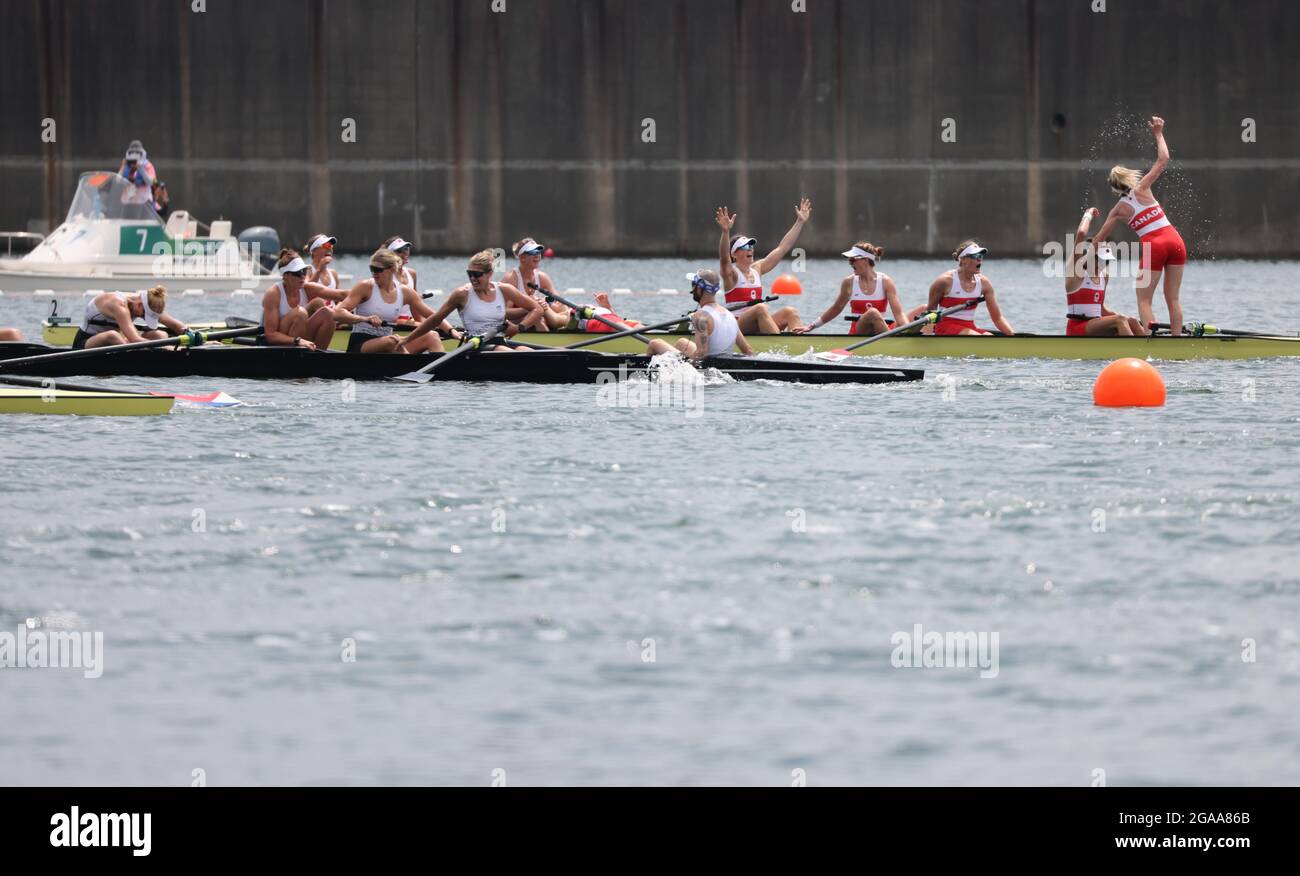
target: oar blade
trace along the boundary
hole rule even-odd
[[[434,380],[434,373],[416,371],[390,378],[391,380],[418,384],[424,384]]]
[[[830,362],[840,362],[853,357],[852,353],[842,348],[833,350],[820,352],[815,354],[815,358],[821,359]]]

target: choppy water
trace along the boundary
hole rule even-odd
[[[741,384],[706,386],[699,418],[677,409],[602,409],[592,387],[360,385],[350,402],[333,383],[193,382],[244,398],[246,408],[136,420],[4,417],[0,491],[0,630],[15,633],[28,617],[61,619],[104,634],[104,674],[92,680],[75,670],[1,669],[0,782],[183,784],[201,767],[209,783],[489,783],[502,768],[509,784],[786,784],[802,769],[810,784],[1088,784],[1100,768],[1109,783],[1300,783],[1297,704],[1300,700],[1299,362],[1165,363],[1170,402],[1164,410],[1098,410],[1089,401],[1098,362],[928,361],[925,384],[858,388]],[[1248,328],[1299,329],[1280,291],[1294,287],[1296,263],[1193,265],[1184,293],[1187,316]],[[981,678],[978,669],[893,667],[891,637],[919,625],[926,631],[998,634],[997,677]],[[1011,320],[1021,330],[1059,331],[1062,295],[1030,262],[987,264]],[[688,262],[559,260],[550,267],[561,287],[656,289],[679,284]],[[886,263],[910,307],[944,264]],[[817,261],[805,277],[804,311],[823,308],[841,265]],[[4,299],[0,320],[35,334],[43,302]],[[649,319],[681,312],[684,298],[626,298],[625,315]],[[452,286],[459,263],[422,261],[422,287]],[[231,300],[183,301],[185,318],[225,316]],[[341,660],[344,639],[355,640],[356,662]],[[1243,639],[1254,640],[1255,662],[1243,662]]]

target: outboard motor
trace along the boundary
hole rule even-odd
[[[238,236],[238,242],[242,251],[251,251],[254,246],[258,247],[259,259],[262,268],[267,271],[273,271],[281,249],[280,239],[275,229],[267,226],[255,226],[243,230]]]

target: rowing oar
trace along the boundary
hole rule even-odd
[[[44,390],[140,396],[171,397],[179,404],[185,407],[200,408],[221,408],[243,406],[242,402],[224,392],[213,392],[199,395],[171,392],[122,390],[99,386],[91,386],[67,383],[46,378],[0,377],[0,384],[38,388]]]
[[[459,356],[466,355],[487,345],[492,344],[497,340],[499,332],[494,332],[488,335],[475,336],[461,342],[457,349],[449,353],[445,353],[434,361],[418,370],[390,378],[394,380],[423,384],[433,379],[433,373]]]
[[[1224,329],[1213,325],[1195,322],[1183,325],[1183,334],[1187,336],[1200,337],[1211,336],[1248,337],[1276,337],[1285,335]],[[1171,325],[1167,323],[1152,323],[1148,327],[1153,330],[1171,330]]]
[[[930,323],[936,323],[945,316],[958,311],[973,308],[986,299],[982,295],[971,301],[939,310],[928,312],[918,319],[910,323],[871,337],[846,347],[816,354],[817,358],[837,362],[852,356],[852,351],[884,339]]]
[[[584,307],[571,302],[554,292],[546,292],[535,284],[528,284],[533,288],[542,292],[548,302],[557,301],[578,313],[584,318],[589,320],[594,319],[617,332],[624,331],[644,343],[648,344],[652,341],[643,334],[644,327],[632,328],[626,324],[608,318],[596,312],[594,307]]]
[[[208,333],[190,331],[174,337],[117,345],[111,345],[73,350],[61,350],[56,352],[0,361],[0,369],[7,369],[16,366],[89,357],[117,352],[169,346],[179,344],[185,346],[198,346],[208,341],[258,334],[264,331],[261,325],[247,327]]]

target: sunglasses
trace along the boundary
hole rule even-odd
[[[334,244],[326,242],[326,243],[319,244],[316,248],[318,250],[331,250],[334,248]]]
[[[753,251],[754,247],[754,243],[750,243],[743,246],[737,248],[737,251]]]
[[[539,257],[543,255],[544,251],[541,247],[536,249],[522,251],[522,255],[531,256],[535,256]]]
[[[389,270],[389,267],[379,266],[371,264],[369,268],[372,274],[377,275]]]
[[[471,270],[467,270],[467,276],[471,279],[478,279],[484,276],[489,272]]]
[[[307,272],[306,268],[301,270],[292,272],[287,272],[284,276],[294,276],[300,278],[305,278]]]

